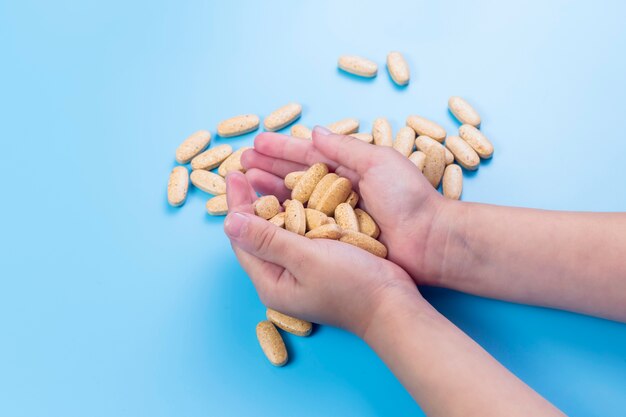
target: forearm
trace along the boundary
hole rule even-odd
[[[394,300],[379,308],[365,335],[365,340],[385,362],[429,416],[495,416],[562,415],[558,410],[509,372],[472,340],[442,316],[420,297],[416,296],[402,300]]]
[[[435,284],[479,295],[524,303],[554,307],[622,321],[626,321],[626,213],[585,213],[549,211],[455,202],[450,205],[451,227],[447,228],[442,258],[442,268]]]

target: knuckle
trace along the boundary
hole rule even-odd
[[[270,251],[274,245],[276,234],[276,228],[272,227],[268,227],[266,225],[261,229],[259,230],[255,239],[255,250],[259,253],[266,253]]]

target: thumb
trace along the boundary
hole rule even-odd
[[[378,146],[372,145],[350,136],[333,134],[330,130],[320,126],[316,126],[313,130],[312,135],[314,146],[323,154],[328,158],[354,171],[359,175],[363,175],[376,159],[375,155],[381,150]]]
[[[314,255],[312,242],[307,238],[278,227],[267,221],[252,214],[240,212],[231,212],[225,219],[224,230],[234,244],[245,251],[259,258],[284,267],[294,274]]]

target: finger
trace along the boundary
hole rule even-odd
[[[381,149],[374,145],[368,144],[356,138],[348,136],[334,134],[324,127],[316,126],[313,130],[313,144],[317,150],[329,159],[335,161],[340,164],[362,176],[372,164],[377,162],[376,156],[381,154]]]
[[[242,211],[250,213],[253,213],[252,203],[257,199],[256,194],[243,173],[239,172],[231,172],[226,176],[227,194],[227,204],[230,211],[236,210],[237,211]]]
[[[275,195],[281,202],[291,197],[291,191],[285,187],[283,179],[270,173],[256,168],[252,168],[245,173],[246,177],[253,188],[261,194],[266,195]]]
[[[253,149],[249,149],[242,154],[241,161],[243,167],[247,170],[254,168],[257,168],[283,178],[290,173],[296,171],[306,170],[309,166],[295,162],[268,156],[256,151]]]
[[[279,134],[266,132],[258,135],[255,139],[254,146],[255,150],[267,156],[298,163],[308,166],[318,162],[326,163],[333,171],[340,165],[328,158],[314,147],[310,140],[295,138]]]
[[[315,242],[299,235],[278,227],[265,220],[246,212],[230,212],[226,218],[224,228],[231,241],[245,251],[261,259],[284,267],[292,273],[297,276],[307,262],[315,257]]]

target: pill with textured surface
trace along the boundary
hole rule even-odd
[[[359,222],[355,213],[355,210],[349,204],[344,202],[338,205],[335,209],[334,213],[334,217],[338,225],[344,230],[350,230],[358,232],[359,231]]]
[[[224,177],[230,172],[234,171],[245,172],[245,171],[241,163],[241,157],[242,153],[249,149],[253,149],[250,147],[242,147],[233,153],[221,163],[218,169],[218,174]]]
[[[446,136],[446,132],[444,128],[438,124],[428,119],[415,115],[413,115],[408,117],[406,121],[406,125],[410,127],[415,131],[417,135],[425,135],[439,142],[443,142]]]
[[[312,137],[312,130],[305,126],[300,124],[295,124],[297,125],[293,125],[290,131],[291,136],[300,138],[305,139],[311,139]]]
[[[190,176],[191,182],[194,186],[207,193],[215,195],[226,194],[226,183],[223,177],[219,175],[209,171],[203,170],[193,170]]]
[[[208,214],[213,215],[225,215],[228,211],[227,198],[226,194],[222,194],[214,197],[208,200],[206,204],[206,209]]]
[[[341,55],[338,61],[338,65],[340,69],[349,73],[360,76],[370,78],[377,76],[378,65],[374,62],[365,58],[359,56],[349,55]]]
[[[284,179],[284,183],[286,188],[290,190],[293,190],[297,182],[298,182],[305,172],[306,171],[295,171],[286,175]]]
[[[280,228],[284,228],[285,224],[285,212],[280,212],[270,219],[269,218],[269,222]]]
[[[347,178],[339,177],[331,184],[321,197],[314,208],[330,216],[334,213],[336,207],[347,199],[352,190],[351,182]]]
[[[270,113],[264,120],[264,126],[266,130],[271,131],[279,130],[287,126],[292,123],[300,117],[302,110],[302,106],[297,103],[290,103]]]
[[[306,226],[306,230],[312,230],[320,226],[330,223],[329,217],[325,214],[317,210],[309,208],[305,208]]]
[[[312,330],[312,323],[307,321],[292,317],[267,307],[266,314],[267,319],[273,323],[277,327],[287,332],[300,336],[308,336]]]
[[[420,151],[416,151],[411,154],[408,158],[420,171],[423,171],[425,165],[426,155],[424,152]]]
[[[214,147],[201,153],[195,157],[191,161],[191,166],[193,170],[203,169],[206,170],[212,170],[218,166],[227,158],[232,154],[233,150],[231,146],[227,144],[223,144]]]
[[[355,208],[358,202],[360,197],[359,196],[355,191],[352,191],[348,197],[345,202],[349,204],[352,208]]]
[[[328,173],[317,183],[308,201],[307,207],[311,208],[315,208],[318,204],[319,200],[326,191],[330,186],[338,177],[338,175],[334,173]]]
[[[168,183],[167,195],[169,204],[174,207],[181,206],[185,201],[188,193],[189,175],[187,168],[182,166],[177,166],[171,171]]]
[[[302,203],[306,203],[309,199],[315,188],[320,181],[328,172],[328,167],[322,163],[316,163],[311,166],[301,177],[292,190],[291,199],[299,200]]]
[[[467,142],[458,136],[449,136],[446,140],[445,146],[452,152],[457,163],[469,170],[475,170],[479,167],[480,160],[479,156]]]
[[[381,117],[374,120],[372,127],[372,134],[375,144],[381,146],[392,146],[393,144],[392,128],[388,120],[383,117]]]
[[[343,230],[342,236],[339,240],[346,243],[356,246],[384,259],[387,255],[387,248],[380,242],[373,238],[362,233],[348,230]]]
[[[459,129],[459,133],[460,137],[466,141],[476,152],[481,158],[486,159],[491,158],[492,154],[493,156],[494,149],[492,144],[482,132],[475,127],[468,124],[463,124]]]
[[[333,123],[327,125],[328,130],[336,134],[347,135],[358,132],[360,124],[358,119],[352,118],[346,118]]]
[[[286,205],[285,216],[285,229],[292,232],[302,235],[304,235],[306,231],[306,216],[303,204],[299,200],[293,199]]]
[[[370,144],[373,143],[373,138],[372,134],[366,133],[354,133],[349,135],[350,136]]]
[[[390,52],[387,56],[387,68],[391,77],[395,83],[401,86],[408,84],[410,79],[410,71],[409,66],[402,54],[394,51],[395,52]]]
[[[438,188],[445,168],[445,154],[443,146],[430,146],[423,151],[426,155],[423,173],[426,178],[434,188]]]
[[[359,224],[359,231],[362,233],[375,239],[377,239],[380,233],[379,227],[373,219],[368,213],[361,209],[358,208],[354,210]]]
[[[267,195],[259,198],[253,203],[254,210],[256,215],[264,219],[268,220],[272,218],[280,212],[281,205],[277,198],[273,195]]]
[[[334,223],[330,223],[323,225],[319,226],[316,228],[309,231],[305,234],[306,237],[312,239],[329,239],[336,240],[340,239],[342,235],[342,231],[341,227]]]
[[[393,144],[393,148],[395,149],[403,155],[407,157],[411,154],[415,145],[415,141],[416,137],[415,132],[411,127],[405,126],[400,128],[396,136],[396,138]]]
[[[282,366],[286,364],[288,359],[287,349],[282,338],[273,323],[269,321],[261,321],[256,328],[257,339],[265,355],[272,365],[277,366]]]
[[[238,116],[222,121],[218,124],[217,131],[218,135],[222,137],[230,137],[242,135],[254,131],[259,127],[260,121],[259,117],[257,115],[249,114]]]
[[[481,124],[481,119],[478,113],[467,101],[460,97],[454,96],[449,98],[448,105],[451,112],[461,123],[471,125],[477,127]]]
[[[462,191],[463,177],[462,170],[460,166],[455,164],[451,164],[446,167],[444,173],[442,183],[442,187],[443,195],[448,198],[456,200],[460,198]]]
[[[210,132],[202,130],[194,133],[184,140],[179,146],[176,151],[176,161],[181,164],[185,164],[189,162],[209,145],[211,138]]]

